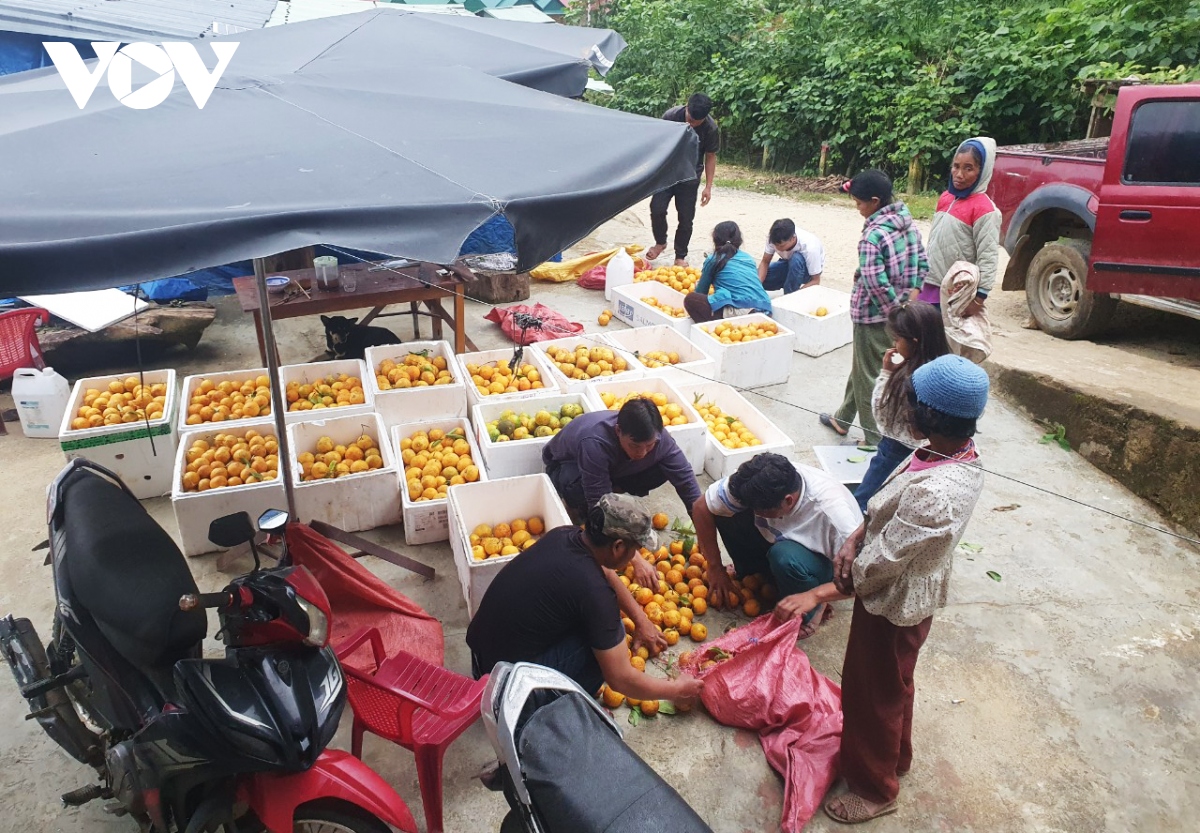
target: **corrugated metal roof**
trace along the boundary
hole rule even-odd
[[[212,34],[215,23],[220,31],[227,33],[262,28],[273,12],[277,0],[0,0],[0,31],[21,32],[51,38],[130,42],[148,40],[190,39]]]
[[[551,17],[531,5],[522,5],[509,8],[483,9],[478,16],[489,18],[520,22],[537,23],[551,23],[555,22]]]
[[[404,11],[405,7],[383,2],[374,2],[370,0],[279,0],[266,26],[274,26],[367,11],[377,8],[388,10]]]

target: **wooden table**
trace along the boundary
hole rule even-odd
[[[419,315],[427,315],[431,319],[434,339],[441,339],[443,321],[454,328],[454,352],[459,353],[478,349],[465,332],[464,283],[476,280],[472,272],[461,264],[441,267],[426,263],[400,269],[369,271],[372,263],[339,266],[339,275],[354,274],[358,281],[354,293],[340,290],[324,291],[315,285],[314,270],[310,268],[272,273],[290,278],[306,287],[307,296],[290,284],[287,292],[267,296],[272,320],[338,312],[369,307],[373,309],[359,323],[368,324],[377,317],[409,314],[413,315],[414,337],[419,338]],[[263,341],[258,293],[254,277],[233,278],[234,288],[243,311],[253,315],[262,361],[266,363],[266,349]],[[386,313],[382,311],[389,305],[410,303],[410,311]],[[442,305],[442,300],[453,297],[454,311],[452,316]],[[423,303],[428,312],[418,310]],[[449,274],[438,273],[443,267]]]

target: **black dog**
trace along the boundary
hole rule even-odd
[[[364,359],[367,347],[402,343],[401,339],[389,330],[382,327],[361,325],[357,324],[358,319],[341,316],[322,316],[321,320],[325,327],[326,333],[327,349],[338,359]]]

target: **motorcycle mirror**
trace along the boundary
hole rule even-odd
[[[210,523],[208,535],[209,540],[214,544],[221,547],[232,547],[245,543],[253,541],[256,533],[247,512],[243,511],[215,519]]]
[[[286,511],[277,509],[268,509],[259,516],[258,521],[258,529],[267,533],[275,533],[285,528],[290,519],[289,515]]]

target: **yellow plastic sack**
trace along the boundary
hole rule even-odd
[[[545,262],[529,272],[530,276],[534,279],[553,282],[565,282],[577,280],[580,276],[596,266],[607,264],[609,260],[619,250],[613,249],[600,252],[593,252],[574,259],[558,262]],[[644,248],[639,245],[628,245],[624,247],[627,253],[636,260],[637,256]]]

